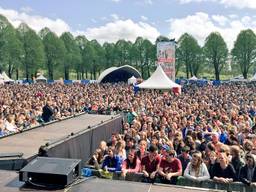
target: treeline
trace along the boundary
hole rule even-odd
[[[6,71],[10,77],[18,79],[24,77],[31,80],[40,71],[47,71],[48,79],[55,79],[61,77],[65,79],[70,79],[70,74],[76,74],[76,79],[96,79],[99,74],[105,69],[113,66],[132,65],[140,71],[144,79],[150,76],[151,71],[155,69],[156,55],[156,42],[161,41],[169,40],[168,38],[161,36],[157,38],[155,45],[148,40],[139,36],[134,43],[122,39],[113,44],[107,42],[102,45],[96,40],[89,41],[85,36],[80,36],[74,37],[70,32],[65,32],[59,37],[47,28],[42,29],[38,34],[23,22],[16,30],[5,17],[0,15],[0,71]],[[176,57],[176,74],[180,71],[184,71],[187,77],[193,76],[205,71],[215,73],[215,77],[218,81],[221,72],[226,70],[230,61],[232,64],[232,68],[238,70],[247,78],[249,71],[255,67],[256,57],[256,36],[252,30],[248,29],[240,32],[230,53],[224,40],[219,33],[215,32],[211,33],[206,39],[203,47],[200,46],[195,38],[187,33],[183,34],[177,42]]]

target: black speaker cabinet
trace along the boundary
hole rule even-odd
[[[19,180],[36,186],[46,186],[44,187],[53,186],[64,187],[70,184],[80,176],[81,176],[81,160],[75,159],[54,158],[42,157],[37,157],[26,165],[23,169],[20,170],[19,175]]]

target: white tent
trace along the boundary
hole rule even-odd
[[[5,72],[2,72],[3,79],[5,83],[12,83],[15,81],[11,79],[10,79]]]
[[[239,76],[234,77],[231,79],[229,80],[232,82],[243,82],[248,80],[246,79],[244,79],[243,75],[239,75]]]
[[[0,73],[0,85],[3,84],[4,84],[4,78]]]
[[[134,84],[138,81],[137,80],[133,75],[132,77],[128,79],[128,83],[129,85]]]
[[[256,81],[256,72],[253,77],[252,76],[251,81]]]
[[[165,73],[160,65],[159,65],[156,70],[151,76],[150,78],[138,85],[136,85],[140,88],[145,89],[159,89],[168,90],[173,88],[177,88],[181,89],[181,86],[177,84],[168,78],[168,77]]]
[[[195,76],[192,77],[188,80],[194,80],[195,81],[199,79]]]
[[[42,82],[45,83],[47,82],[47,78],[45,78],[42,74],[38,76],[35,81],[36,81],[36,83]]]

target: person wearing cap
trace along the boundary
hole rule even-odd
[[[179,154],[177,158],[181,161],[182,165],[182,167],[183,173],[191,159],[191,157],[189,153],[190,149],[188,146],[184,146],[181,150],[181,154],[180,155]]]
[[[213,132],[215,133],[212,133],[211,142],[209,143],[212,143],[214,145],[215,149],[217,152],[218,154],[220,152],[223,145],[219,140],[219,134],[217,132]]]
[[[179,159],[177,158],[175,158],[175,152],[174,150],[170,150],[167,155],[166,158],[167,159],[162,159],[160,165],[158,172],[160,179],[162,183],[171,184],[176,184],[177,182],[177,178],[182,175],[182,165]]]
[[[162,145],[160,152],[160,156],[161,158],[165,158],[170,149],[170,148],[167,144],[163,144],[165,145]]]

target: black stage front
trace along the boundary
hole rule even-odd
[[[82,182],[72,186],[66,188],[61,190],[52,190],[50,191],[67,192],[123,192],[167,192],[165,191],[174,192],[190,192],[211,191],[217,191],[210,189],[204,189],[184,187],[167,185],[155,184],[150,184],[126,181],[108,180],[96,178],[88,178],[90,179],[84,178],[88,180]],[[23,182],[19,182],[17,173],[12,171],[0,171],[0,192],[12,192],[25,191],[34,192],[39,190],[36,188],[27,187]],[[40,191],[44,192],[48,190],[46,190],[40,190]]]
[[[84,114],[79,116],[40,127],[24,132],[0,139],[0,154],[11,153],[23,153],[22,158],[0,158],[0,169],[19,170],[28,161],[29,161],[38,155],[39,148],[43,145],[42,155],[51,157],[74,158],[82,159],[83,161],[87,160],[92,151],[95,150],[101,140],[106,140],[111,137],[111,133],[120,131],[122,123],[122,117],[119,115],[114,116],[104,115],[98,115]]]

